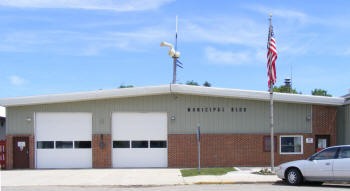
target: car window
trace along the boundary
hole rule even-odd
[[[329,148],[331,149],[327,149],[315,155],[314,155],[313,159],[315,160],[319,160],[334,159],[336,156],[338,149],[339,148]]]
[[[350,158],[350,147],[343,147],[340,149],[339,156],[338,158]]]

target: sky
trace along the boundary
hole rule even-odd
[[[168,49],[159,45],[161,41],[175,42],[175,18],[178,14],[178,50],[181,54],[180,59],[184,66],[183,70],[178,68],[177,83],[183,84],[192,80],[202,84],[207,80],[214,87],[267,91],[266,45],[267,39],[269,13],[272,17],[278,55],[276,63],[277,73],[277,86],[282,85],[285,78],[291,77],[293,87],[305,94],[310,94],[312,89],[319,88],[324,89],[334,96],[341,96],[349,93],[350,83],[350,13],[348,9],[350,1],[321,1],[317,0],[301,1],[239,1],[226,0],[219,1],[177,0],[17,0],[0,0],[0,79],[1,85],[0,98],[86,91],[117,88],[121,85],[148,86],[169,84],[172,80],[172,59],[167,55]]]

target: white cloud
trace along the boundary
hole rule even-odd
[[[271,13],[273,17],[278,17],[288,19],[294,19],[298,20],[303,23],[308,22],[311,18],[306,14],[302,12],[288,9],[277,9],[269,7],[267,7],[259,5],[248,5],[250,6],[246,6],[246,8],[266,15],[267,18]]]
[[[22,78],[18,76],[14,75],[13,75],[9,77],[10,82],[14,85],[18,85],[16,86],[21,85],[26,82],[25,81],[23,78]]]
[[[108,10],[121,12],[132,11],[140,11],[156,9],[167,3],[174,1],[175,0],[0,0],[0,6],[7,6],[23,8],[66,8],[77,9],[100,10]]]
[[[184,40],[191,41],[199,41],[210,42],[220,44],[227,44],[225,45],[233,44],[254,47],[262,46],[266,42],[267,27],[254,21],[250,19],[244,18],[223,18],[217,17],[215,18],[203,18],[199,19],[183,20],[180,27],[180,33],[184,34]],[[266,33],[262,32],[266,30]]]
[[[114,32],[107,31],[103,31],[95,33],[91,33],[70,31],[32,31],[4,32],[0,32],[0,34],[3,38],[0,39],[0,52],[35,52],[40,51],[53,52],[66,55],[97,55],[101,52],[107,49],[114,50],[143,51],[148,50],[155,45],[159,46],[159,42],[170,37],[171,33],[165,29],[158,26],[136,29],[129,32],[112,31]]]
[[[205,54],[208,60],[214,63],[221,64],[239,65],[242,64],[247,63],[249,60],[250,62],[250,54],[247,52],[239,52],[235,53],[230,51],[224,51],[218,50],[212,47],[207,47],[205,50]]]

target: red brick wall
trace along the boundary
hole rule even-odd
[[[312,130],[313,134],[318,135],[330,135],[330,145],[335,145],[336,143],[336,123],[337,111],[337,107],[331,106],[325,106],[313,105],[312,108]]]
[[[270,152],[263,152],[263,140],[264,136],[269,136],[266,134],[201,134],[201,167],[244,166],[266,166],[270,164]],[[197,146],[196,135],[180,134],[176,135],[168,135],[168,167],[195,167],[198,165],[197,160]],[[302,159],[306,158],[314,153],[314,144],[305,144],[305,138],[312,138],[313,134],[296,134],[299,135],[303,135],[304,143],[303,154],[279,155],[279,134],[276,134],[277,138],[277,152],[275,152],[275,164],[277,165],[281,163],[293,160]]]
[[[270,165],[270,152],[263,152],[263,140],[264,136],[270,136],[267,134],[202,134],[201,139],[201,167],[208,167],[235,166],[266,166]],[[275,134],[277,137],[277,152],[275,152],[275,166],[284,162],[301,159],[305,159],[315,153],[315,135],[331,135],[331,145],[335,145],[336,141],[336,107],[326,106],[312,106],[312,133],[288,133],[291,135],[303,135],[303,154],[293,154],[283,155],[279,154],[279,135],[288,135],[288,134]],[[170,134],[168,137],[168,167],[195,167],[198,165],[197,160],[197,146],[196,135],[192,134]],[[305,143],[306,138],[314,138],[314,143]]]
[[[34,161],[35,152],[34,149],[34,136],[32,135],[25,134],[23,135],[6,135],[6,150],[7,148],[6,155],[6,168],[9,169],[13,169],[13,137],[29,137],[29,168],[35,168]]]
[[[92,136],[92,152],[93,168],[110,168],[111,166],[111,135],[109,134],[96,134]],[[103,141],[104,145],[104,146],[102,149],[100,146],[101,141]]]

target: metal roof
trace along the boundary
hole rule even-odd
[[[5,107],[29,105],[46,104],[54,103],[71,102],[93,100],[116,98],[144,96],[168,94],[181,94],[206,96],[246,99],[268,101],[269,99],[269,92],[265,91],[244,90],[223,88],[206,87],[176,84],[171,84],[169,85],[152,86],[104,90],[98,90],[94,91],[60,94],[44,95],[23,97],[3,98],[0,99],[0,105]],[[280,102],[327,105],[343,105],[346,100],[342,97],[330,97],[306,95],[282,93],[274,93],[274,101]]]

